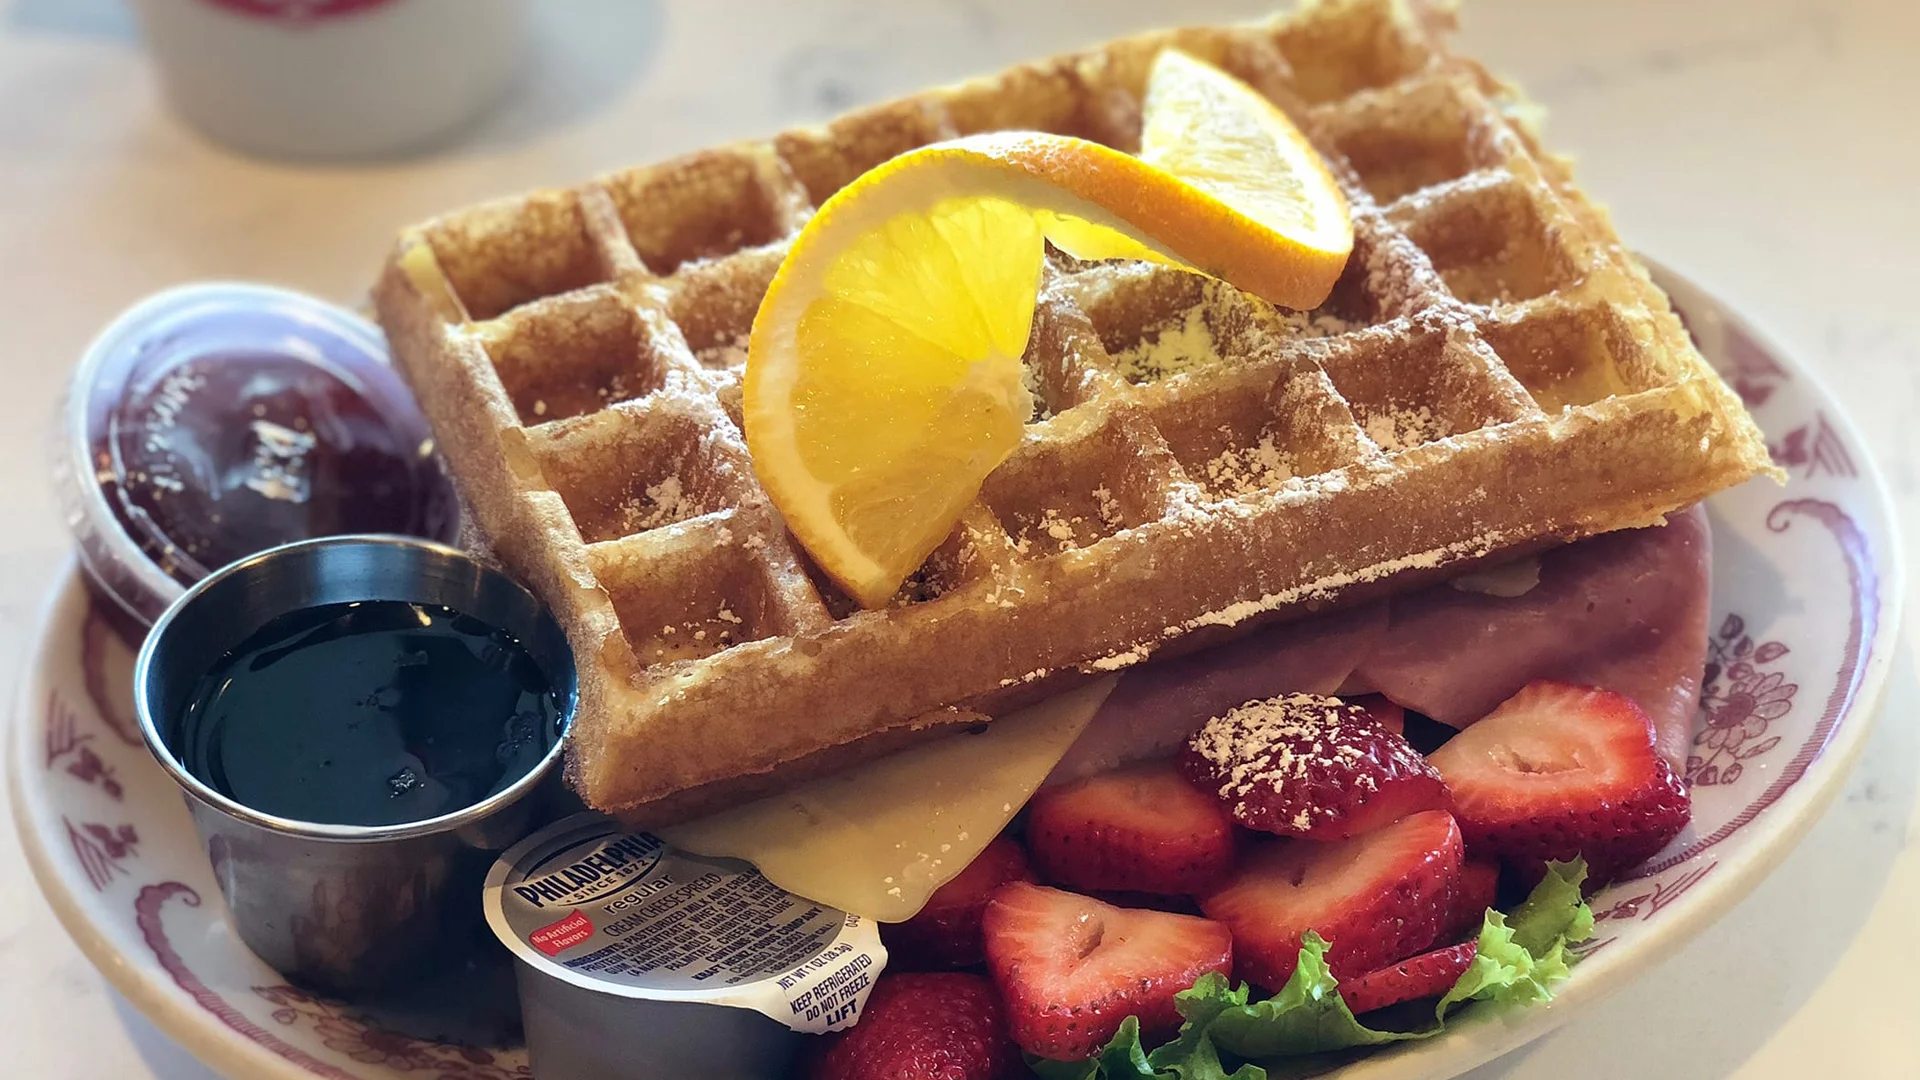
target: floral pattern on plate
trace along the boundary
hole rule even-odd
[[[1701,711],[1687,768],[1694,795],[1694,822],[1667,851],[1594,897],[1597,933],[1582,949],[1584,960],[1552,1009],[1464,1016],[1446,1036],[1367,1057],[1338,1070],[1341,1080],[1430,1080],[1464,1071],[1537,1037],[1634,977],[1733,905],[1792,845],[1838,792],[1860,750],[1887,666],[1902,594],[1890,506],[1864,450],[1837,406],[1809,376],[1704,293],[1671,273],[1658,273],[1697,340],[1754,412],[1791,481],[1784,488],[1759,480],[1709,500],[1715,543],[1714,621]],[[16,817],[35,873],[69,932],[130,999],[187,1048],[228,1074],[278,1078],[512,1080],[530,1076],[523,1050],[432,1041],[397,1033],[357,1007],[293,989],[251,955],[225,925],[219,894],[179,797],[139,744],[130,702],[131,652],[71,571],[50,600],[30,677],[17,707],[10,758]]]

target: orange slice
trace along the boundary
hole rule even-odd
[[[1150,83],[1142,158],[1072,137],[1024,132],[992,133],[924,147],[882,163],[827,200],[795,240],[756,314],[744,384],[744,427],[757,474],[792,531],[825,572],[868,608],[884,604],[952,529],[988,474],[1013,452],[1033,411],[1021,370],[1047,241],[1082,259],[1145,258],[1209,274],[1282,305],[1309,309],[1324,300],[1343,268],[1353,240],[1345,201],[1308,143],[1273,105],[1222,72],[1171,50],[1158,60]]]

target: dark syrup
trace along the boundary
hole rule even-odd
[[[558,739],[563,714],[560,696],[521,643],[505,632],[447,608],[396,601],[369,601],[299,610],[272,620],[220,660],[200,683],[182,715],[179,745],[186,769],[214,789],[253,809],[290,819],[338,825],[389,825],[423,820],[465,808],[506,787],[535,767]]]

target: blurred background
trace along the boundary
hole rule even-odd
[[[824,118],[852,106],[1155,25],[1252,17],[1273,8],[1266,0],[533,0],[518,23],[511,3],[474,0],[467,16],[422,21],[383,42],[378,70],[463,83],[438,132],[409,154],[359,149],[370,161],[299,164],[236,153],[185,122],[164,98],[134,10],[119,0],[0,0],[0,387],[19,410],[0,426],[0,688],[9,700],[35,610],[69,548],[45,481],[49,419],[73,360],[108,318],[147,293],[190,278],[242,278],[286,284],[351,304],[363,296],[398,226],[467,203]],[[1466,0],[1464,47],[1548,106],[1547,143],[1576,156],[1582,185],[1610,206],[1627,241],[1713,290],[1822,375],[1863,429],[1903,507],[1914,506],[1920,469],[1920,307],[1912,299],[1920,227],[1920,147],[1913,112],[1920,99],[1920,4],[1910,0]],[[1920,901],[1920,861],[1896,859],[1908,836],[1920,750],[1908,716],[1882,725],[1848,794],[1797,853],[1744,904],[1641,983],[1558,1034],[1476,1076],[1871,1077],[1920,1077],[1920,1033],[1909,1017],[1920,996],[1899,973],[1920,969],[1911,901]],[[41,1078],[205,1076],[112,996],[36,895],[11,838],[0,844],[0,1045],[13,1073]],[[178,79],[204,77],[203,40],[161,12],[153,26]],[[174,4],[285,9],[306,18],[382,0],[174,0]],[[1910,670],[1896,671],[1892,708],[1912,700]],[[240,142],[290,134],[254,126]]]

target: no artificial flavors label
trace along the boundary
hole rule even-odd
[[[821,1033],[852,1025],[887,959],[874,921],[797,897],[779,888],[746,862],[684,854],[648,833],[625,832],[609,818],[589,813],[567,819],[521,842],[497,862],[486,884],[485,907],[492,927],[523,963],[586,988],[641,999],[696,1001],[754,1009],[800,1032]]]

